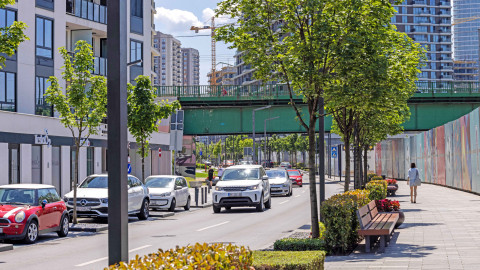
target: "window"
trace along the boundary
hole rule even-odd
[[[142,60],[143,49],[143,45],[141,42],[135,41],[132,40],[130,44],[130,62],[139,61],[137,60]],[[142,66],[142,63],[138,63],[137,66]]]
[[[134,33],[143,34],[143,0],[131,0],[131,6],[130,27],[130,31]]]
[[[42,182],[42,146],[38,145],[32,145],[31,154],[32,152],[32,157],[31,162],[32,162],[31,166],[32,170],[32,183],[37,184],[41,184]]]
[[[87,150],[87,175],[91,175],[94,174],[94,148],[92,147],[88,147]]]
[[[36,76],[35,83],[35,114],[38,115],[49,116],[53,116],[53,106],[45,102],[45,98],[44,95],[46,91],[50,85],[50,82],[47,82],[48,78]]]
[[[51,59],[53,58],[53,21],[42,17],[37,17],[36,20],[36,56]]]
[[[20,148],[19,144],[15,144],[9,143],[8,147],[9,151],[9,184],[16,184],[20,183]]]
[[[16,74],[14,73],[0,71],[0,110],[12,111],[16,111]]]
[[[54,10],[54,0],[36,0],[36,7],[45,8],[45,9]]]
[[[7,9],[0,9],[0,28],[10,27],[16,19],[16,11],[11,10]],[[8,60],[16,60],[16,55],[9,56],[5,54],[1,54]]]
[[[141,18],[143,18],[143,5],[142,0],[131,0],[131,15],[134,16]]]

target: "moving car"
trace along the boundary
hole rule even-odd
[[[292,170],[287,170],[288,173],[290,178],[291,179],[293,184],[298,185],[300,187],[304,186],[303,185],[303,173],[302,173],[298,170],[294,169]]]
[[[54,186],[39,184],[14,184],[10,185],[4,185],[0,186],[0,239],[22,240],[26,243],[33,243],[37,240],[39,235],[44,233],[57,232],[59,237],[64,237],[68,235],[69,229],[69,216],[64,202],[57,193]]]
[[[280,167],[289,169],[292,168],[291,164],[288,162],[281,162]]]
[[[91,175],[84,179],[77,188],[77,217],[83,217],[104,218],[108,217],[108,174],[97,174],[95,175]],[[146,220],[149,216],[149,209],[150,197],[147,189],[139,179],[131,175],[128,175],[128,215],[136,215],[141,220]],[[64,200],[66,203],[70,216],[73,216],[73,190],[64,196]],[[114,205],[110,207],[115,207]]]
[[[243,161],[241,161],[239,165],[253,165],[253,161],[245,160]]]
[[[228,211],[232,207],[256,207],[256,211],[263,212],[267,208],[271,208],[271,200],[269,179],[263,167],[259,165],[237,165],[226,168],[222,176],[216,185],[212,194],[213,208],[213,213],[219,213],[224,206]]]
[[[285,169],[275,169],[271,170],[267,170],[266,172],[268,176],[270,184],[270,190],[272,195],[280,195],[291,196],[292,194],[292,181],[289,177],[289,175]]]
[[[148,188],[150,196],[150,207],[154,209],[168,209],[168,211],[173,212],[176,207],[182,207],[186,210],[189,210],[190,208],[191,199],[186,179],[183,177],[171,175],[154,175],[146,178],[145,182],[145,186]]]

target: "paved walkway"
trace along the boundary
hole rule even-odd
[[[350,256],[328,256],[326,260],[326,269],[480,269],[480,196],[434,185],[424,184],[418,188],[417,204],[410,203],[409,190],[405,181],[399,181],[399,189],[396,197],[389,197],[390,199],[399,200],[406,217],[404,224],[397,229],[385,253],[364,253],[364,246],[362,242]]]

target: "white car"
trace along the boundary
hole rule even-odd
[[[219,181],[218,181],[212,194],[213,208],[214,213],[219,213],[224,206],[228,211],[232,207],[246,207],[244,206],[256,207],[257,211],[262,212],[267,208],[271,208],[271,200],[269,179],[263,167],[259,165],[239,165],[235,166],[232,166],[226,169]]]
[[[155,175],[148,177],[145,181],[145,185],[149,190],[151,200],[150,207],[154,209],[167,209],[172,212],[174,211],[176,207],[183,207],[185,211],[190,209],[191,199],[186,179],[184,177],[171,175]]]
[[[280,195],[291,196],[292,194],[292,181],[289,177],[288,172],[284,169],[275,169],[271,170],[267,170],[266,172],[269,178],[270,184],[270,188],[272,195]]]
[[[82,182],[77,188],[77,217],[85,217],[104,218],[108,217],[108,174],[99,174],[97,175],[91,175],[86,178]],[[141,220],[146,220],[149,215],[149,211],[150,197],[148,193],[148,190],[138,178],[128,175],[128,215],[136,215]],[[64,196],[64,200],[71,217],[73,214],[73,190]]]

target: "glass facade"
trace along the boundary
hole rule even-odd
[[[50,59],[53,58],[53,21],[42,17],[36,17],[36,53],[37,57],[41,57]]]
[[[16,111],[16,73],[6,72],[0,71],[0,110],[12,111]]]
[[[53,116],[53,106],[48,104],[45,100],[44,94],[50,85],[50,82],[47,82],[48,78],[36,76],[35,81],[36,84],[35,89],[35,114],[38,115],[49,116]]]

